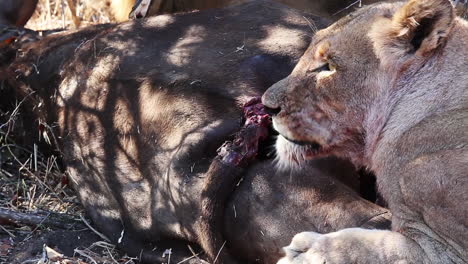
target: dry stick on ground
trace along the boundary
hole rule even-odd
[[[89,254],[83,250],[75,249],[74,248],[74,252],[79,255],[86,258],[92,262],[94,264],[98,264],[98,262]]]
[[[186,258],[183,260],[177,263],[177,264],[181,264],[186,262],[194,258],[196,258],[202,253],[197,253],[196,255],[192,255],[191,257]]]
[[[9,153],[19,165],[21,165],[20,169],[22,169],[35,179],[45,188],[58,199],[63,203],[63,201],[57,193],[49,186],[43,181],[34,173],[29,170],[26,165],[26,163],[22,163],[16,156],[13,152],[8,146],[7,149],[9,152]]]
[[[15,108],[10,115],[8,119],[5,123],[0,125],[0,135],[4,138],[5,144],[0,145],[0,148],[6,148],[11,156],[19,167],[19,171],[24,171],[30,176],[38,182],[46,189],[55,197],[62,202],[63,202],[61,198],[51,187],[47,185],[45,181],[41,180],[37,172],[33,172],[29,170],[27,165],[27,161],[23,163],[16,155],[14,151],[12,151],[11,147],[22,149],[23,151],[33,155],[35,162],[35,170],[37,171],[37,160],[38,154],[36,148],[34,152],[32,152],[22,147],[10,142],[9,135],[12,129],[14,129],[15,123],[17,117],[20,113],[20,108],[27,99],[35,93],[31,92],[17,104]],[[42,162],[40,166],[43,166]],[[6,131],[3,129],[6,128]],[[52,138],[55,140],[55,137]]]
[[[84,228],[83,224],[77,219],[71,215],[63,214],[48,212],[47,213],[41,212],[22,213],[3,208],[0,208],[0,221],[10,223],[18,225],[35,225],[33,226],[41,225],[49,227],[53,227],[67,230],[74,228]]]
[[[1,229],[5,232],[11,237],[15,238],[16,236],[4,227],[1,225],[0,224],[0,229]]]
[[[217,260],[227,241],[224,241],[224,242],[221,247],[216,256],[213,262],[214,263],[216,263]]]
[[[201,259],[197,256],[201,254],[201,252],[197,253],[195,253],[195,252],[191,246],[189,245],[187,245],[188,248],[192,254],[193,257],[197,258],[197,260],[201,262]]]
[[[51,7],[50,0],[46,0],[46,8],[47,6],[46,15],[46,19],[49,20],[51,19]]]
[[[111,242],[109,238],[108,238],[103,234],[98,231],[90,225],[82,215],[80,215],[80,218],[83,223],[92,231],[103,239],[107,242]]]
[[[362,0],[356,0],[356,1],[352,3],[346,7],[338,11],[331,15],[334,16],[350,8],[358,3],[359,3],[359,7],[363,6],[362,5]]]
[[[76,8],[76,4],[72,1],[74,0],[67,0],[68,7],[71,13],[71,17],[75,28],[79,28],[81,23],[81,21],[77,16]]]

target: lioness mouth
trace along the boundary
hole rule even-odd
[[[283,136],[285,139],[294,144],[301,146],[306,147],[308,151],[313,151],[311,152],[316,153],[320,151],[321,147],[321,145],[316,142],[310,142],[294,140],[288,138],[284,136]]]
[[[284,136],[280,134],[276,141],[276,149],[278,165],[280,169],[296,168],[300,168],[302,164],[306,161],[314,158],[320,155],[325,151],[322,146],[316,142],[310,141],[312,142],[293,140]]]

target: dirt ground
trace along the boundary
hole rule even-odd
[[[48,30],[62,28],[69,29],[73,29],[77,27],[84,27],[95,24],[114,22],[113,16],[109,7],[111,0],[39,0],[39,2],[35,13],[25,27],[35,30]],[[72,15],[72,8],[69,7],[68,2],[72,2],[75,6],[78,25],[74,23]]]

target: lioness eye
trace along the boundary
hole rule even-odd
[[[319,67],[314,69],[313,71],[312,69],[312,72],[316,72],[329,71],[334,71],[336,70],[336,66],[333,64],[331,63],[327,63]]]
[[[311,71],[314,72],[329,71],[330,71],[330,67],[329,63],[327,63],[319,67],[314,69],[314,70]]]

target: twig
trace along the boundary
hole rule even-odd
[[[33,145],[33,149],[34,163],[34,171],[36,172],[38,171],[37,160],[37,144],[34,143]]]
[[[77,16],[76,8],[75,3],[71,0],[67,0],[68,7],[70,11],[72,20],[75,27],[75,28],[79,28],[81,22],[80,20]]]
[[[331,15],[334,16],[348,9],[358,3],[360,3],[360,7],[361,5],[361,1],[363,0],[356,0],[356,1],[352,3],[346,7],[340,10],[333,14]]]
[[[195,252],[191,246],[189,245],[187,245],[187,246],[192,254],[193,257],[197,258],[198,261],[202,261],[201,260],[198,256],[199,254],[200,256],[201,252],[199,253],[195,253]]]
[[[103,234],[99,232],[90,225],[81,214],[80,217],[80,218],[83,223],[92,231],[107,242],[111,243],[111,240],[108,238]]]
[[[114,263],[118,264],[118,263],[114,257],[112,253],[109,249],[110,248],[105,247],[107,248],[105,248],[111,258]]]
[[[65,30],[66,26],[65,11],[65,7],[64,0],[59,1],[61,2],[61,6],[62,18],[62,28],[64,28]]]
[[[224,242],[221,247],[216,256],[213,262],[214,263],[216,263],[217,260],[227,241],[224,241]]]
[[[50,0],[46,0],[46,5],[47,9],[46,12],[47,10],[46,15],[46,19],[49,20],[51,19],[51,13]]]
[[[190,260],[191,259],[195,258],[200,254],[202,253],[198,253],[194,255],[192,255],[192,256],[185,259],[177,263],[177,264],[181,264],[186,262]]]
[[[23,169],[31,176],[34,178],[43,186],[48,190],[58,199],[62,202],[64,202],[63,201],[55,191],[41,180],[36,174],[32,172],[26,167],[26,163],[23,164],[16,156],[11,150],[8,146],[7,148],[10,154],[15,160],[17,163],[21,165],[20,170]]]
[[[78,224],[81,223],[69,215],[49,212],[45,212],[46,214],[45,216],[43,212],[37,212],[39,211],[28,213],[17,212],[4,208],[0,208],[0,219],[19,225],[31,225],[35,226],[42,225],[50,227],[54,227],[62,229],[70,229],[74,227]]]
[[[0,228],[5,232],[11,237],[15,238],[16,236],[4,227],[1,225],[0,224]]]
[[[84,257],[85,257],[93,263],[96,264],[98,264],[96,260],[93,259],[90,255],[86,253],[82,250],[74,249],[74,252]]]
[[[23,239],[23,242],[29,240],[32,236],[33,233],[48,219],[50,215],[50,214],[51,213],[47,214],[35,228]]]
[[[30,97],[36,92],[34,90],[27,95],[18,103],[13,111],[10,116],[10,117],[7,122],[6,122],[0,126],[0,130],[1,129],[5,126],[10,124],[12,122],[19,112],[20,106]],[[10,125],[5,135],[5,138],[8,138],[8,134],[9,136],[11,126]]]

